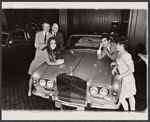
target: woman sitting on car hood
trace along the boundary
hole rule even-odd
[[[46,47],[41,50],[43,50],[41,54],[43,58],[40,59],[42,60],[46,60],[43,62],[45,62],[49,65],[59,65],[64,63],[64,59],[60,59],[56,60],[56,55],[55,57],[56,51],[56,39],[55,41],[54,37],[50,37],[47,42],[47,46]],[[32,62],[29,69],[29,73],[30,75],[40,66],[37,66],[37,61],[36,56],[35,58]],[[33,84],[32,82],[32,78],[31,76],[29,83],[28,97],[30,98],[31,97],[31,93]],[[39,58],[38,59],[39,61]]]

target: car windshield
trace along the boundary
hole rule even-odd
[[[8,37],[8,35],[6,34],[2,34],[2,45],[6,45]]]
[[[98,49],[99,47],[100,41],[101,43],[100,36],[71,36],[69,39],[68,43],[67,44],[66,49]]]

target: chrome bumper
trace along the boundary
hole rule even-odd
[[[84,104],[86,105],[81,104],[71,103],[58,100],[55,100],[55,107],[60,108],[62,107],[62,105],[73,107],[80,108],[94,108],[107,109],[119,109],[119,106],[114,105],[106,104],[99,103],[99,104],[93,102],[89,103]]]
[[[119,106],[115,106],[117,105],[114,103],[109,102],[104,100],[96,99],[89,99],[91,100],[85,103],[87,104],[81,104],[66,102],[58,99],[58,97],[56,95],[55,91],[48,91],[37,89],[38,90],[34,90],[32,93],[37,96],[39,96],[43,98],[49,99],[53,101],[55,101],[55,107],[60,108],[62,107],[62,105],[73,107],[79,108],[84,108],[88,107],[93,108],[110,109],[119,109]],[[80,109],[82,110],[84,109]]]

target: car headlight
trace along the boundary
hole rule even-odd
[[[96,95],[98,92],[98,88],[96,87],[92,87],[90,88],[90,92],[92,95]]]
[[[101,88],[99,92],[99,93],[101,96],[105,96],[108,95],[108,90],[105,88]]]
[[[43,86],[45,86],[46,85],[46,81],[43,79],[40,80],[40,85]]]
[[[47,82],[47,86],[51,88],[52,87],[54,86],[54,82],[52,80],[48,80]]]

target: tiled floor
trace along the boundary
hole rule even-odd
[[[35,96],[34,95],[30,101],[27,97],[28,86],[28,82],[30,77],[28,74],[28,69],[31,62],[31,59],[25,61],[10,67],[2,70],[2,110],[59,110],[54,107],[54,103],[51,103],[49,100],[45,99]],[[146,95],[147,87],[146,79],[145,72],[146,74],[145,65],[140,66],[135,73],[136,83],[137,89],[137,93],[135,97],[136,99],[136,111],[144,111],[147,107],[147,93]]]

